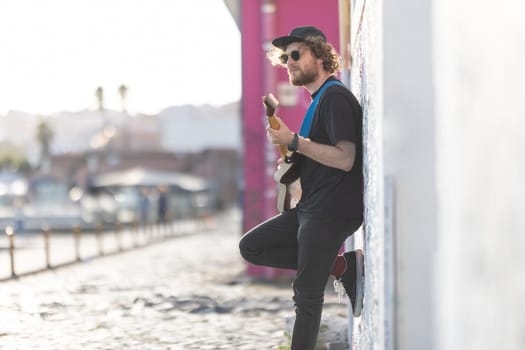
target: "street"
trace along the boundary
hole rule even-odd
[[[255,283],[244,275],[244,263],[238,253],[237,242],[240,236],[240,219],[237,212],[217,218],[214,228],[175,238],[132,251],[91,260],[70,266],[0,283],[0,348],[5,349],[249,349],[278,349],[288,343],[286,321],[294,314],[290,283]],[[346,303],[339,304],[335,295],[327,290],[324,317],[342,320],[346,317]]]

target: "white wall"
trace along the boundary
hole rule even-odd
[[[388,305],[390,301],[383,293],[389,277],[388,257],[383,255],[388,246],[386,235],[389,221],[380,207],[389,200],[381,190],[384,175],[394,180],[395,294],[393,300],[395,307],[395,349],[416,350],[525,349],[525,171],[525,28],[523,24],[524,2],[516,0],[491,1],[487,0],[401,0],[389,1],[368,1],[362,34],[353,53],[352,89],[357,92],[365,108],[365,144],[367,225],[364,239],[356,242],[366,250],[366,290],[363,317],[354,321],[354,349],[389,349]]]
[[[397,349],[409,350],[430,349],[458,350],[471,349],[525,349],[525,219],[525,120],[525,102],[523,85],[525,81],[525,27],[522,19],[525,3],[515,0],[492,1],[454,0],[400,0],[395,2],[384,2],[383,24],[384,100],[383,133],[384,173],[395,177],[396,205],[396,324]]]
[[[436,116],[434,109],[434,86],[432,70],[432,21],[430,0],[383,1],[383,69],[384,85],[383,146],[385,175],[393,177],[395,185],[395,277],[396,291],[395,310],[396,348],[406,350],[435,350],[434,320],[436,311],[434,302],[436,286],[433,272],[436,263],[435,254],[437,247],[437,209],[435,128]]]
[[[434,3],[434,52],[436,87],[437,150],[439,243],[435,303],[438,310],[437,325],[439,349],[450,350],[477,349],[501,349],[512,350],[525,349],[525,95],[525,28],[523,24],[524,2],[516,0],[489,1],[443,0]]]
[[[238,102],[215,107],[210,105],[196,106],[188,105],[171,107],[164,110],[159,113],[159,117],[161,125],[161,142],[164,149],[176,152],[192,152],[201,151],[208,148],[228,148],[241,149],[241,131]]]

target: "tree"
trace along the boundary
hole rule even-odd
[[[28,174],[31,169],[29,162],[26,157],[22,151],[11,144],[6,142],[0,142],[0,170],[4,170],[13,171],[24,174]]]
[[[98,86],[95,93],[96,98],[99,111],[103,112],[104,110],[104,92],[102,87],[100,86]]]
[[[51,153],[50,149],[51,143],[54,137],[54,132],[51,126],[44,120],[42,118],[37,126],[36,133],[36,138],[38,143],[40,147],[40,159],[39,163],[41,167],[44,160],[50,159]]]
[[[129,88],[125,85],[123,84],[119,86],[119,89],[118,89],[122,104],[122,111],[123,113],[127,113],[127,95]]]
[[[102,87],[98,86],[95,92],[95,94],[97,101],[98,109],[100,113],[102,121],[102,125],[101,134],[102,136],[106,130],[108,126],[108,122],[106,118],[104,103],[104,91]]]

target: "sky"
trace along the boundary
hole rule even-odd
[[[199,105],[204,104],[219,105],[239,100],[241,95],[240,33],[230,13],[222,0],[185,1],[181,0],[0,0],[0,116],[11,110],[42,114],[97,108],[95,93],[98,86],[103,87],[105,109],[122,110],[122,103],[117,89],[122,85],[128,86],[127,110],[132,113],[156,113],[169,106],[189,104]]]

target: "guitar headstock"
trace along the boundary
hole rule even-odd
[[[273,115],[279,104],[278,100],[277,100],[273,94],[269,93],[268,95],[264,96],[263,95],[262,101],[265,107],[266,111],[266,115],[269,117]]]

